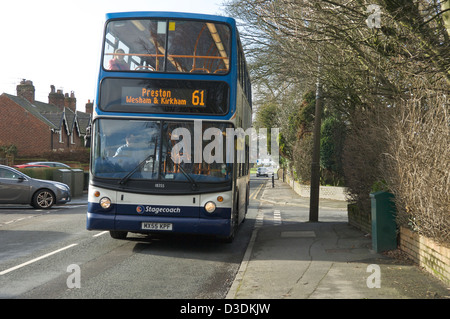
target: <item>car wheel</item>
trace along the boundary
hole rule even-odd
[[[127,235],[128,232],[124,231],[110,231],[110,236],[114,239],[126,239]]]
[[[52,207],[55,202],[55,196],[50,190],[44,189],[36,192],[33,197],[32,202],[32,206],[36,208],[43,209],[47,209]]]

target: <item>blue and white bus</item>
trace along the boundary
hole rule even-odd
[[[249,197],[249,138],[238,139],[230,133],[251,127],[251,87],[243,50],[234,18],[199,14],[164,12],[127,12],[107,14],[101,64],[91,132],[91,156],[87,220],[87,230],[108,230],[113,238],[124,239],[128,233],[180,233],[214,235],[229,242],[233,240],[239,225],[245,218]]]

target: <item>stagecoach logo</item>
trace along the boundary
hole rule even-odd
[[[138,206],[137,205],[136,210],[138,214],[142,214],[143,213],[145,209],[144,206]]]
[[[156,207],[139,205],[139,206],[136,207],[136,211],[138,214],[149,213],[154,213],[155,215],[161,213],[181,213],[181,211],[180,207]]]

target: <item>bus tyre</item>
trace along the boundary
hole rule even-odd
[[[234,228],[233,227],[232,233],[229,235],[231,236],[225,237],[223,241],[226,243],[232,243],[234,241],[235,235],[236,232]]]
[[[234,241],[235,235],[236,235],[239,223],[238,202],[238,200],[236,206],[236,207],[233,213],[232,223],[231,228],[231,234],[227,237],[224,238],[224,242],[227,243],[231,243]]]
[[[127,232],[125,231],[110,231],[110,236],[115,239],[125,239],[127,236]]]
[[[248,183],[246,190],[246,197],[245,206],[244,217],[242,221],[242,223],[246,221],[246,219],[248,211],[248,207],[250,199],[249,200],[250,194],[249,196],[250,192],[250,186]]]

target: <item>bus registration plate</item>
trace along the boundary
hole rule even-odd
[[[142,222],[142,229],[145,230],[162,230],[171,231],[172,229],[172,223],[158,223],[146,222]]]

